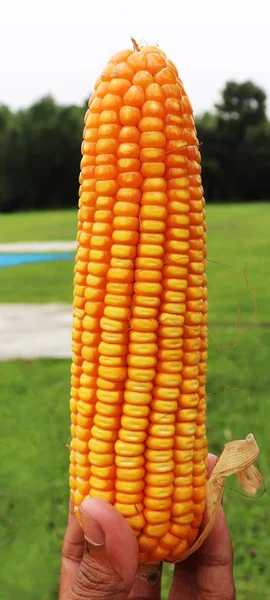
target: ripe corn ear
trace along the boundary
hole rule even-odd
[[[70,478],[71,498],[77,508],[86,497],[101,497],[114,505],[126,519],[138,537],[140,563],[156,563],[162,560],[176,562],[196,538],[204,510],[207,470],[207,444],[205,431],[206,401],[207,318],[205,202],[201,182],[200,153],[191,106],[175,66],[159,48],[147,46],[119,52],[113,56],[97,81],[85,117],[80,178],[78,239],[74,283],[73,350],[71,389],[71,425]]]

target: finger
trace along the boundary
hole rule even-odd
[[[230,535],[226,521],[224,512],[222,506],[220,508],[213,527],[209,535],[206,539],[197,553],[197,559],[200,565],[209,565],[226,566],[233,563],[233,549]]]
[[[82,530],[74,513],[74,504],[70,500],[69,506],[68,523],[63,542],[61,564],[60,587],[60,599],[66,591],[66,590],[70,588],[76,577],[83,554],[84,548],[84,535]]]
[[[197,556],[197,586],[199,590],[205,594],[216,593],[216,597],[220,600],[235,600],[235,590],[233,576],[233,549],[230,535],[222,506],[221,506],[212,529],[208,537],[198,551]]]
[[[63,596],[63,600],[75,600],[79,597],[83,597],[98,600],[123,600],[127,597],[135,579],[138,563],[138,549],[136,539],[131,529],[121,514],[112,506],[103,500],[95,498],[85,500],[80,509],[80,516],[84,532],[85,542],[83,558],[76,578],[71,589]]]
[[[212,564],[222,569],[225,565],[225,572],[232,572],[232,562],[233,558],[231,541],[223,510],[221,508],[212,531],[200,549],[184,561],[176,565],[173,582],[170,595],[170,600],[173,600],[181,595],[185,598],[195,595],[198,591],[199,587],[203,585],[205,578],[212,577]],[[208,454],[208,480],[218,459],[214,454]],[[207,510],[205,510],[201,527],[202,531],[208,521]],[[217,594],[219,589],[217,586]]]
[[[170,600],[175,600],[179,597],[187,598],[192,597],[209,598],[214,597],[218,600],[234,600],[235,596],[235,590],[233,578],[233,551],[232,544],[223,509],[224,508],[220,507],[214,526],[209,535],[198,550],[184,561],[176,565],[173,583],[170,596]]]

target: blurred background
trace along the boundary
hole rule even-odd
[[[76,241],[78,182],[83,116],[96,79],[111,55],[120,49],[131,47],[130,35],[140,43],[158,44],[175,63],[193,104],[202,156],[204,189],[207,203],[209,306],[208,428],[209,449],[218,455],[226,442],[253,432],[261,449],[259,465],[267,478],[270,443],[267,430],[270,417],[268,363],[269,359],[270,223],[270,120],[269,27],[270,9],[268,0],[257,0],[256,5],[248,0],[193,0],[191,4],[170,0],[92,2],[85,0],[23,0],[2,0],[0,20],[0,375],[2,430],[0,509],[0,587],[4,600],[52,600],[57,598],[60,552],[66,522],[68,499],[68,475],[70,344],[73,265]],[[237,599],[242,600],[269,599],[269,498],[250,499],[236,493],[237,483],[232,477],[227,484],[224,504],[234,544]],[[163,595],[165,599],[172,572],[167,567]]]

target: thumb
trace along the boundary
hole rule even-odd
[[[80,598],[100,600],[123,600],[127,597],[136,577],[138,565],[138,551],[136,538],[122,515],[112,506],[104,500],[96,498],[89,498],[83,502],[79,510],[79,514],[84,533],[85,541],[83,558],[75,581],[64,600],[76,600]]]

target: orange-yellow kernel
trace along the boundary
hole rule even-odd
[[[140,552],[149,552],[153,550],[157,547],[158,543],[158,541],[142,534],[141,534],[138,540],[139,548]]]
[[[105,453],[101,453],[98,451],[91,451],[88,455],[90,464],[99,467],[103,467],[110,466],[114,464],[115,456],[114,452],[109,453],[106,451]]]
[[[190,525],[186,525],[178,524],[177,523],[172,521],[170,525],[169,532],[176,536],[177,537],[187,539],[191,532],[191,527]]]
[[[136,407],[148,405],[151,401],[152,400],[152,396],[150,393],[146,392],[137,392],[126,389],[124,393],[126,403],[128,403],[124,405],[123,410],[125,414],[130,414],[127,410],[127,408],[130,412],[131,407],[128,408],[127,404],[135,405],[135,408]],[[131,415],[134,416],[134,414]]]
[[[145,382],[147,383],[152,382],[155,376],[155,369],[151,368],[142,369],[133,367],[128,367],[128,375],[129,379],[135,382],[140,382],[144,383]]]
[[[149,406],[146,404],[141,404],[137,405],[134,401],[133,405],[132,403],[128,403],[124,404],[123,408],[123,412],[126,416],[134,418],[144,418],[148,417],[150,410]],[[125,393],[125,399],[126,397],[126,391]]]
[[[144,503],[145,507],[149,509],[154,511],[157,510],[165,510],[170,508],[172,504],[172,500],[170,497],[162,498],[153,498],[150,496],[145,495],[144,499]]]
[[[91,472],[90,465],[89,467],[76,464],[75,468],[76,474],[76,475],[82,479],[87,480],[91,479],[90,478]]]
[[[150,116],[148,117],[142,117],[138,123],[138,127],[141,132],[158,131],[162,131],[164,128],[164,123],[162,119],[157,117]]]
[[[115,503],[114,502],[115,497],[115,493],[112,489],[111,491],[97,490],[95,488],[91,488],[89,493],[90,497],[95,497],[103,499],[111,504]]]
[[[119,439],[123,442],[127,442],[131,444],[139,444],[144,443],[147,437],[147,432],[145,431],[132,431],[128,429],[126,429],[120,428],[118,434]]]
[[[128,57],[133,54],[132,50],[128,49],[126,50],[122,50],[116,53],[111,57],[109,62],[114,64],[121,63],[124,61],[127,61]]]
[[[140,493],[132,493],[120,492],[116,491],[115,498],[116,502],[122,504],[138,504],[142,502],[144,497],[142,492]]]
[[[117,95],[113,93],[107,93],[101,101],[101,106],[102,110],[113,110],[117,111],[122,107],[123,103],[123,101],[121,95]]]
[[[122,456],[131,457],[140,456],[144,451],[144,444],[138,443],[128,443],[118,439],[115,445],[115,451],[117,455]]]
[[[126,60],[127,56],[123,51],[122,60],[119,60],[119,58],[112,60],[112,62],[116,63],[113,69],[112,70],[112,77],[122,77],[126,79],[131,80],[134,74],[134,70],[131,67]],[[127,51],[124,52],[126,53]]]
[[[152,563],[158,563],[165,559],[168,555],[169,554],[169,550],[161,547],[159,544],[156,549],[149,553],[149,562]]]
[[[123,126],[132,125],[137,125],[139,122],[141,118],[141,112],[139,108],[135,106],[128,106],[124,105],[120,110],[119,115],[120,121]]]
[[[182,525],[187,525],[192,523],[194,518],[194,513],[195,512],[191,511],[179,516],[175,516],[171,517],[171,520],[176,523]]]
[[[142,512],[140,514],[136,513],[135,516],[127,517],[126,520],[129,525],[135,530],[142,530],[146,523],[145,518]]]
[[[150,536],[148,537],[160,539],[162,536],[166,534],[170,526],[170,522],[168,520],[167,522],[159,524],[148,524],[145,526],[143,531],[145,536]]]
[[[136,51],[131,54],[130,55],[127,59],[128,64],[135,72],[143,70],[146,70],[147,65],[146,56],[142,53],[140,51]]]
[[[108,89],[108,94],[110,93],[119,95],[120,97],[126,93],[132,84],[126,79],[119,77],[115,77],[109,82]]]
[[[145,88],[150,84],[154,82],[154,79],[150,72],[146,70],[140,70],[142,71],[137,71],[133,77],[132,81],[133,85],[137,85],[143,87],[141,88]]]
[[[146,446],[151,449],[158,450],[156,449],[165,450],[172,449],[174,445],[174,441],[172,437],[163,437],[165,438],[159,437],[149,436],[146,441]]]
[[[92,475],[90,478],[90,484],[91,488],[95,488],[96,490],[105,491],[109,491],[114,489],[114,482],[115,481],[111,480],[102,479],[98,477]]]
[[[83,502],[85,498],[84,494],[83,494],[77,489],[75,489],[74,492],[73,500],[75,505],[78,506],[80,506],[82,502]]]
[[[141,110],[142,114],[142,117],[154,117],[163,119],[165,116],[165,111],[163,103],[158,101],[152,100],[147,100],[143,105]]]
[[[156,473],[163,473],[172,472],[174,468],[174,462],[172,459],[171,461],[158,463],[150,462],[146,462],[145,467],[147,471],[147,472]]]
[[[145,132],[141,133],[140,140],[140,147],[143,148],[164,148],[166,141],[165,135],[160,131],[143,131]],[[147,188],[146,190],[143,191],[147,191]]]
[[[99,455],[113,453],[114,449],[114,443],[112,442],[108,442],[104,440],[97,439],[93,437],[89,440],[89,449],[94,452],[101,454]]]
[[[144,90],[142,86],[138,85],[132,85],[125,93],[123,97],[124,104],[131,107],[141,107],[144,102],[145,98]]]
[[[116,479],[115,484],[115,489],[119,492],[129,494],[137,494],[141,493],[145,485],[145,484],[144,480],[130,481]]]
[[[96,153],[99,154],[103,155],[110,154],[115,154],[118,148],[119,144],[117,139],[113,138],[107,138],[103,139],[99,139],[96,144]]]
[[[187,550],[188,546],[188,541],[183,539],[182,539],[174,549],[167,555],[166,560],[170,562],[174,562],[178,560],[185,551]]]
[[[170,550],[174,548],[179,542],[179,538],[171,533],[169,530],[160,540],[160,545],[164,548],[168,550]]]
[[[127,482],[132,482],[136,481],[141,480],[144,478],[145,470],[143,467],[128,469],[117,467],[116,470],[116,478],[123,481]]]
[[[104,110],[100,113],[99,118],[99,125],[106,124],[119,124],[119,121],[118,112],[114,110]]]
[[[172,472],[160,473],[151,473],[147,472],[145,476],[145,481],[148,486],[168,486],[173,483],[173,480],[174,476]]]
[[[158,102],[163,103],[164,99],[164,94],[162,89],[160,85],[156,83],[150,83],[145,89],[145,95],[146,101],[154,101]]]
[[[113,479],[114,481],[115,477],[116,469],[115,465],[100,467],[93,465],[91,465],[91,474],[99,478],[100,479],[106,479],[104,480]]]
[[[143,510],[143,505],[142,503],[134,504],[121,504],[115,501],[114,505],[115,507],[123,516],[128,517],[133,517],[135,516]]]
[[[131,456],[124,456],[116,455],[115,458],[115,463],[117,467],[128,469],[138,468],[144,465],[145,461],[143,455]]]

